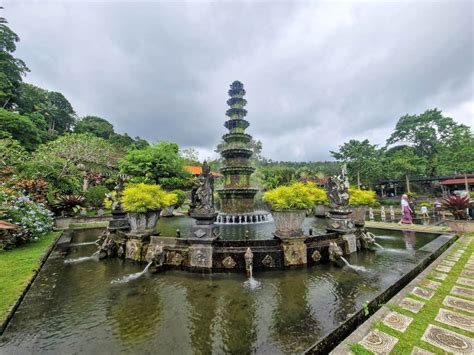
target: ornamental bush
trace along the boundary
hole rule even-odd
[[[281,186],[264,193],[264,201],[268,203],[273,210],[301,210],[313,208],[318,198],[321,199],[320,189],[311,183],[305,183],[297,182],[287,186]]]
[[[138,184],[127,184],[122,195],[122,206],[125,212],[144,212],[158,210],[176,204],[178,199],[176,194],[172,193],[168,193],[165,191],[158,185],[140,183]]]
[[[186,194],[184,191],[180,190],[175,190],[171,191],[171,193],[176,195],[177,199],[177,201],[174,205],[175,208],[178,208],[182,206],[186,200]]]
[[[110,193],[110,191],[104,186],[93,186],[88,189],[85,194],[87,204],[92,207],[96,208],[100,208],[101,207],[106,196],[106,194]]]
[[[0,249],[10,248],[29,241],[36,240],[48,232],[52,230],[54,221],[52,213],[41,203],[36,203],[26,196],[7,195],[4,191],[0,191],[1,218],[11,223],[18,225],[20,227],[9,234],[10,238],[4,240],[0,240]]]
[[[377,200],[376,199],[376,195],[375,191],[365,190],[361,190],[357,188],[349,188],[349,193],[350,197],[349,201],[349,205],[354,206],[372,206],[376,205]]]

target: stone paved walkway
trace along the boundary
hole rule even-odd
[[[423,273],[416,282],[412,282],[405,297],[396,297],[381,309],[383,318],[369,327],[364,327],[365,335],[359,336],[360,341],[351,344],[352,354],[444,354],[448,353],[459,354],[474,354],[474,236],[466,236],[458,239],[450,249],[436,260],[434,266],[431,271]],[[334,354],[340,354],[339,350]]]

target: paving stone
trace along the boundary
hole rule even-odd
[[[465,311],[470,313],[474,313],[474,302],[456,297],[452,296],[446,296],[444,300],[443,299],[443,304],[450,307]]]
[[[429,300],[432,298],[435,293],[435,292],[431,290],[427,290],[417,287],[415,287],[411,293],[419,297],[424,299]]]
[[[434,271],[429,275],[433,278],[439,280],[445,280],[447,276],[447,274],[436,272]]]
[[[474,317],[469,316],[461,314],[448,310],[441,308],[438,313],[435,319],[436,321],[461,329],[472,332],[474,332]]]
[[[451,266],[451,267],[455,265],[455,262],[454,261],[444,260],[440,263],[444,265]]]
[[[464,270],[461,272],[461,276],[469,278],[474,278],[474,271]]]
[[[465,270],[468,270],[473,271],[474,269],[474,264],[470,265],[472,264],[466,264],[464,267]]]
[[[451,267],[442,265],[438,265],[436,268],[437,272],[438,271],[449,273],[451,271]]]
[[[474,280],[462,277],[459,277],[456,282],[458,284],[467,286],[474,287]]]
[[[451,353],[460,354],[473,354],[474,350],[474,341],[470,338],[451,331],[430,324],[422,337],[422,340],[441,349]]]
[[[400,302],[399,306],[404,309],[408,310],[414,313],[418,313],[424,305],[424,302],[419,301],[411,298],[405,298]]]
[[[439,282],[426,279],[420,282],[420,286],[434,290],[438,290],[436,289],[442,284]]]
[[[455,295],[461,296],[469,298],[474,298],[474,289],[467,288],[458,286],[453,286],[451,290],[451,293]]]
[[[412,349],[411,355],[433,355],[435,354],[431,352],[424,349],[420,348],[416,346]]]
[[[389,354],[398,341],[398,339],[385,333],[378,330],[372,330],[358,343],[375,354]]]
[[[413,320],[413,318],[403,315],[397,312],[391,312],[384,318],[383,323],[389,327],[396,330],[401,332],[405,332],[405,331]]]

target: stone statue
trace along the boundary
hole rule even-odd
[[[349,185],[346,168],[344,164],[340,175],[336,175],[329,178],[327,189],[327,196],[329,200],[331,208],[336,209],[344,209],[348,207],[349,203],[349,192],[348,194]]]
[[[115,188],[114,186],[115,193],[116,191],[116,196],[113,208],[113,210],[118,210],[119,212],[122,208],[121,203],[122,194],[124,189],[125,182],[126,180],[125,175],[121,174],[120,174],[117,179],[117,182]]]
[[[205,214],[214,213],[214,203],[213,199],[214,181],[213,177],[211,173],[210,168],[206,161],[202,164],[202,173],[199,175],[198,180],[194,185],[192,189],[191,196],[191,212],[194,213]]]

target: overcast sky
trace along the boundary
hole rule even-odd
[[[440,1],[436,2],[252,2],[138,2],[18,1],[2,1],[4,16],[21,39],[15,55],[24,60],[32,72],[24,80],[47,89],[62,92],[72,104],[79,116],[98,115],[114,124],[116,131],[142,137],[152,141],[167,140],[198,149],[203,158],[209,157],[223,135],[228,85],[235,80],[243,81],[247,92],[249,133],[263,142],[263,156],[276,160],[321,160],[330,158],[329,152],[348,140],[369,138],[372,143],[383,144],[403,114],[417,114],[436,107],[459,122],[474,126],[474,53],[473,2]]]

